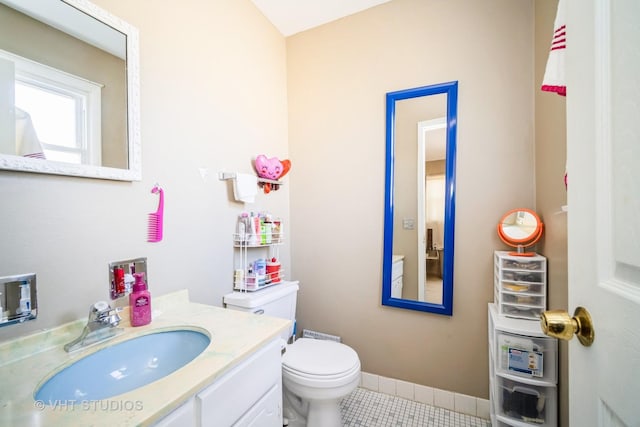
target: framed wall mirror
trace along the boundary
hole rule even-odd
[[[386,149],[382,301],[383,305],[447,315],[453,315],[453,279],[455,212],[455,176],[458,81],[438,84],[386,93]]]
[[[0,120],[0,169],[18,171],[131,181],[141,180],[141,159],[139,109],[139,45],[137,29],[86,0],[0,0]]]

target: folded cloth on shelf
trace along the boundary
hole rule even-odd
[[[566,42],[565,0],[559,0],[556,16],[554,23],[554,32],[551,44],[549,55],[541,88],[544,91],[555,92],[560,95],[566,96],[565,66]]]
[[[258,191],[258,185],[257,177],[254,175],[241,173],[237,173],[235,178],[233,181],[234,196],[236,200],[247,203],[251,203],[255,202],[255,197]]]

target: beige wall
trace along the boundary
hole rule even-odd
[[[555,94],[538,90],[543,78],[551,40],[558,0],[537,0],[535,4],[535,65],[536,87],[535,98],[536,196],[536,208],[545,225],[545,232],[537,250],[548,257],[548,305],[550,309],[567,309],[567,214],[561,212],[561,206],[567,204],[566,193],[563,181],[566,161],[566,98]],[[559,413],[561,426],[568,426],[568,365],[567,342],[559,342]]]
[[[2,235],[0,242],[0,276],[34,271],[38,274],[39,313],[36,321],[0,329],[0,340],[85,317],[90,304],[108,296],[108,262],[142,256],[148,257],[150,290],[155,296],[186,287],[194,301],[222,306],[222,295],[232,290],[233,266],[232,232],[243,205],[229,200],[229,182],[219,181],[216,175],[221,170],[247,172],[252,171],[252,159],[259,153],[288,158],[285,40],[253,5],[249,0],[184,0],[177,7],[175,1],[135,2],[124,0],[93,0],[99,5],[138,28],[140,33],[142,181],[131,183],[0,171],[0,220]],[[166,190],[164,241],[154,244],[146,243],[147,214],[156,209],[158,198],[149,192],[156,181]],[[252,210],[268,209],[289,223],[289,185],[283,185],[279,191],[259,196]],[[284,268],[290,269],[290,252],[286,248],[281,254]],[[201,177],[199,168],[209,169],[210,174],[205,182]],[[290,176],[295,177],[295,162]]]
[[[516,206],[534,207],[533,120],[533,1],[492,0],[481,2],[472,1],[397,0],[287,39],[289,106],[289,139],[292,162],[297,171],[291,185],[293,275],[301,281],[298,316],[299,326],[339,335],[359,352],[364,371],[488,399],[487,303],[493,300],[493,250],[504,248],[495,234],[495,224],[503,213]],[[453,317],[449,317],[381,306],[381,280],[384,172],[384,100],[385,92],[453,80],[459,80],[456,231]]]

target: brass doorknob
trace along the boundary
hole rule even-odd
[[[569,340],[576,334],[581,344],[585,346],[590,346],[594,340],[594,332],[592,320],[588,311],[582,307],[577,307],[572,318],[567,311],[559,310],[552,310],[543,312],[540,319],[541,326],[543,333],[549,336],[564,340]]]

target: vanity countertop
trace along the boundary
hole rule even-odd
[[[254,314],[190,302],[187,290],[155,298],[152,302],[153,318],[151,324],[140,327],[130,327],[128,308],[123,309],[121,326],[126,331],[110,340],[70,353],[64,352],[63,345],[77,337],[86,323],[86,319],[76,321],[48,330],[0,343],[0,426],[50,426],[83,425],[90,426],[152,425],[178,407],[256,350],[290,326],[289,320]],[[34,400],[34,393],[41,383],[53,373],[87,355],[103,348],[139,335],[157,331],[175,329],[181,327],[202,328],[210,334],[211,344],[192,362],[166,377],[130,392],[99,401],[92,401],[43,407]]]

